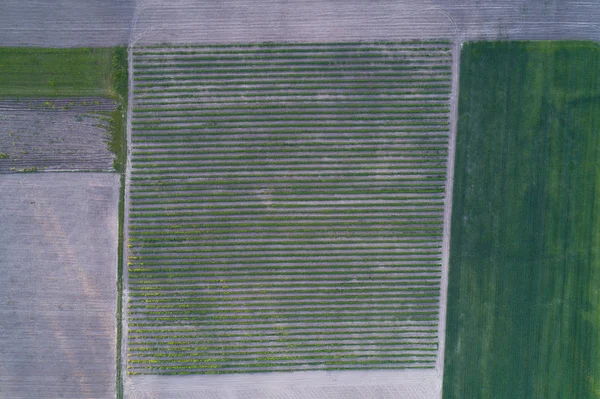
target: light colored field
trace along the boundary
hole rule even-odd
[[[116,382],[116,319],[117,209],[119,178],[114,174],[47,173],[43,174],[0,174],[0,224],[2,231],[0,238],[0,330],[0,398],[114,398]]]
[[[325,372],[319,371],[280,373],[269,373],[245,375],[189,376],[137,376],[133,378],[126,377],[125,382],[128,399],[152,399],[156,398],[185,399],[195,398],[210,399],[325,399],[426,399],[439,398],[441,391],[441,379],[435,370],[380,371],[347,371]]]
[[[106,47],[126,44],[129,38],[131,22],[134,14],[135,0],[108,0],[96,1],[66,0],[58,1],[32,0],[25,1],[19,0],[1,0],[0,5],[0,46],[31,46],[54,47]]]
[[[5,0],[0,3],[0,46],[24,46],[64,47],[71,46],[111,46],[129,43],[210,43],[278,41],[397,40],[408,38],[427,38],[450,37],[466,40],[479,38],[548,39],[552,38],[599,39],[600,4],[594,0],[537,1],[533,0],[486,0],[465,2],[439,0],[407,1],[388,0],[368,1],[356,0],[342,1],[299,0],[295,1],[230,0],[214,2],[190,0],[118,0],[86,1],[72,0],[60,2]]]
[[[465,2],[461,1],[427,0],[416,2],[404,0],[365,1],[361,0],[337,1],[302,0],[292,2],[288,1],[230,0],[215,2],[201,2],[193,0],[164,1],[158,0],[146,0],[138,3],[132,29],[132,43],[218,43],[274,41],[311,42],[397,40],[409,38],[428,38],[451,37],[461,40],[480,38],[484,39],[503,38],[535,39],[546,38],[582,38],[595,39],[599,37],[600,4],[594,0],[575,1],[487,0]]]
[[[15,100],[0,100],[0,172],[20,171],[24,169],[36,168],[38,170],[112,170],[114,155],[108,149],[109,133],[109,118],[116,105],[115,101],[104,98],[56,98],[50,99]]]

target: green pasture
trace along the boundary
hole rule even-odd
[[[460,93],[452,221],[444,383],[444,398],[545,398],[600,398],[600,47],[589,42],[483,42],[464,44],[461,58]]]

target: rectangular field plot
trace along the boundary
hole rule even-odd
[[[116,327],[117,209],[119,178],[115,174],[38,173],[34,174],[0,174],[0,255],[0,398],[114,398],[116,383]]]
[[[5,172],[32,170],[68,170],[89,171],[112,170],[114,157],[109,148],[111,122],[108,118],[117,106],[115,100],[99,97],[86,98],[57,98],[17,100],[13,99],[0,99],[0,155],[0,173]]]
[[[465,43],[461,61],[460,96],[451,238],[444,386],[444,399],[483,398],[600,398],[600,161],[600,48],[597,43],[580,42]]]
[[[170,47],[140,47],[133,49],[134,91],[129,220],[127,371],[131,374],[235,373],[268,371],[434,368],[438,349],[443,210],[448,143],[452,50],[449,42],[410,42],[402,43],[290,44]]]

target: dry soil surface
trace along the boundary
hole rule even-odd
[[[30,46],[53,47],[103,47],[127,44],[130,34],[130,29],[135,7],[135,0],[63,0],[57,1],[35,0],[1,0],[0,5],[0,46]]]
[[[528,0],[482,0],[460,1],[434,0],[413,1],[379,0],[372,1],[354,0],[345,1],[301,0],[292,2],[283,0],[262,1],[258,0],[226,0],[217,2],[145,0],[138,2],[132,28],[132,43],[216,43],[273,41],[310,42],[357,41],[452,37],[460,40],[510,38],[515,39],[595,39],[599,38],[600,4],[594,0],[556,0],[543,2]]]
[[[131,399],[160,398],[181,399],[185,398],[220,399],[301,399],[305,398],[320,399],[429,399],[441,396],[441,381],[436,371],[403,370],[405,371],[350,371],[328,372],[316,371],[284,373],[268,373],[243,375],[191,376],[137,376],[133,379],[125,378],[127,393],[126,397]]]
[[[43,174],[12,174],[0,175],[0,271],[0,398],[114,398],[116,383],[116,321],[117,211],[119,188],[119,175],[104,173],[47,173]]]
[[[396,40],[407,38],[455,37],[462,40],[506,38],[517,39],[597,39],[600,35],[600,4],[595,0],[471,0],[467,1],[425,0],[417,2],[406,0],[350,0],[341,2],[332,0],[270,0],[225,0],[219,1],[165,0],[64,0],[59,2],[36,0],[5,0],[0,2],[0,46],[33,46],[54,47],[107,46],[140,43],[179,43],[287,41]]]

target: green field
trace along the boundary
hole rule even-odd
[[[126,50],[122,48],[87,48],[65,49],[30,48],[0,48],[0,97],[49,97],[60,96],[64,97],[99,96],[116,97],[119,92],[126,90],[127,76],[122,62],[126,57]],[[126,87],[117,87],[124,84]]]
[[[584,42],[465,43],[461,60],[460,96],[451,241],[447,336],[444,381],[444,398],[600,398],[600,217],[600,113],[600,51],[596,44]]]

